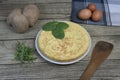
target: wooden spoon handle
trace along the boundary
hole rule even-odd
[[[91,59],[89,63],[89,64],[84,72],[81,77],[80,80],[90,80],[90,78],[94,73],[96,70],[101,64],[110,54],[113,48],[113,45],[110,43],[102,41],[99,41],[95,46],[92,53]]]

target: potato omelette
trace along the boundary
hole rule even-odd
[[[57,39],[53,36],[51,31],[44,31],[42,30],[39,35],[38,40],[38,45],[40,49],[43,53],[44,54],[49,58],[57,61],[71,61],[76,59],[82,56],[87,50],[89,46],[90,42],[90,38],[86,30],[78,24],[72,22],[66,21],[64,22],[66,23],[70,26],[68,28],[64,30],[65,34],[65,37],[62,39]]]

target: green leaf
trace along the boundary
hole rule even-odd
[[[66,23],[64,22],[59,22],[57,25],[57,27],[62,29],[66,29],[70,26]]]
[[[32,62],[34,62],[32,61],[36,59],[36,58],[33,54],[34,49],[26,46],[22,43],[18,42],[17,47],[17,51],[15,55],[15,59],[20,61],[22,63],[26,62],[24,61]]]
[[[53,22],[49,22],[45,24],[42,28],[44,31],[52,31],[52,33],[54,37],[59,39],[63,39],[65,35],[64,30],[65,29],[69,27],[70,26],[66,23],[64,22],[60,22],[54,21]]]
[[[49,22],[45,24],[42,28],[42,29],[46,31],[50,31],[56,28],[56,24],[58,24],[58,22],[54,21],[53,22]]]
[[[52,29],[52,33],[55,38],[59,39],[63,39],[65,35],[64,32],[64,30],[56,28],[53,30]]]

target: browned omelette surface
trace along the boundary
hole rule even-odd
[[[90,39],[88,34],[87,31],[78,24],[71,22],[67,21],[66,23],[70,26],[66,29],[65,30],[65,35],[64,39],[57,39],[52,35],[51,31],[41,31],[41,32],[38,38],[38,43],[39,47],[43,53],[44,54],[51,59],[53,59],[57,61],[70,61],[78,58],[84,54],[88,48],[89,47]]]

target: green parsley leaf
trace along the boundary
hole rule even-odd
[[[64,30],[56,28],[53,30],[52,29],[52,33],[54,37],[59,39],[63,39],[65,35],[64,32]]]
[[[64,30],[65,29],[66,29],[70,26],[66,23],[64,22],[60,22],[54,21],[53,22],[49,22],[44,25],[42,29],[46,31],[52,31],[52,35],[56,38],[61,39],[63,39],[65,35]]]
[[[70,26],[66,23],[64,22],[60,22],[57,24],[57,28],[58,27],[62,29],[66,29]]]
[[[33,55],[33,53],[34,49],[26,46],[22,43],[18,42],[17,47],[17,51],[15,55],[15,59],[21,61],[19,62],[24,63],[26,61],[31,62],[37,58]]]
[[[56,28],[56,24],[58,24],[58,22],[54,21],[53,22],[49,22],[45,24],[42,28],[42,29],[46,31],[50,31]]]

